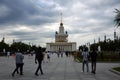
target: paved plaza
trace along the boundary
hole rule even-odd
[[[64,55],[63,57],[59,57],[59,59],[56,54],[54,54],[51,56],[51,60],[50,62],[46,62],[46,58],[44,61],[42,65],[43,69],[44,75],[39,74],[39,76],[35,76],[34,74],[37,67],[37,64],[35,64],[34,57],[35,56],[31,56],[25,55],[24,64],[24,75],[15,74],[14,78],[13,76],[12,78],[11,74],[15,68],[15,64],[14,57],[12,57],[12,56],[8,58],[9,57],[0,57],[0,80],[120,80],[120,75],[115,74],[108,70],[112,68],[112,67],[119,66],[120,66],[120,63],[97,63],[97,70],[95,75],[90,72],[86,73],[88,72],[82,72],[82,63],[78,63],[74,61],[72,57],[67,57]],[[91,68],[91,64],[89,62],[89,68]]]

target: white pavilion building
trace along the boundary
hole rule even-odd
[[[67,31],[64,31],[64,27],[62,21],[62,15],[61,13],[61,18],[60,22],[59,31],[57,32],[56,30],[55,35],[55,42],[50,43],[46,43],[46,51],[56,52],[61,51],[71,51],[69,52],[74,51],[76,51],[76,42],[68,42],[68,35]]]

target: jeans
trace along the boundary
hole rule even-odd
[[[96,61],[92,61],[92,66],[91,64],[92,68],[92,72],[95,73],[96,71]]]
[[[23,64],[25,63],[16,63],[16,67],[12,74],[13,74],[14,76],[15,72],[19,73],[18,70],[20,67],[20,75],[24,74],[23,73]]]
[[[39,69],[40,70],[42,75],[43,73],[42,68],[41,63],[42,65],[42,61],[38,61],[38,67],[35,73],[36,74],[38,74]]]
[[[86,63],[87,72],[89,72],[89,68],[88,61],[83,61],[83,64],[82,69],[84,73],[84,67]]]

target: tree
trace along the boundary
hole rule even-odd
[[[0,42],[0,53],[1,51],[2,53],[4,48],[7,52],[9,49],[9,45],[3,42]]]
[[[16,42],[12,44],[11,45],[11,51],[16,52],[19,50],[23,51],[24,52],[30,49],[30,46],[27,44],[20,42]]]
[[[115,10],[116,15],[114,20],[116,24],[117,27],[120,27],[120,10],[116,9],[115,8],[116,12]]]

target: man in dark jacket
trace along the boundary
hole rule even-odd
[[[91,53],[91,59],[92,65],[91,63],[92,67],[92,73],[94,73],[95,75],[96,71],[96,63],[97,53],[94,48]]]
[[[43,75],[42,66],[41,66],[43,58],[43,55],[41,47],[40,47],[36,50],[35,61],[36,65],[38,61],[38,67],[35,73],[36,76],[38,76],[38,72],[40,68],[41,74],[42,75]]]

